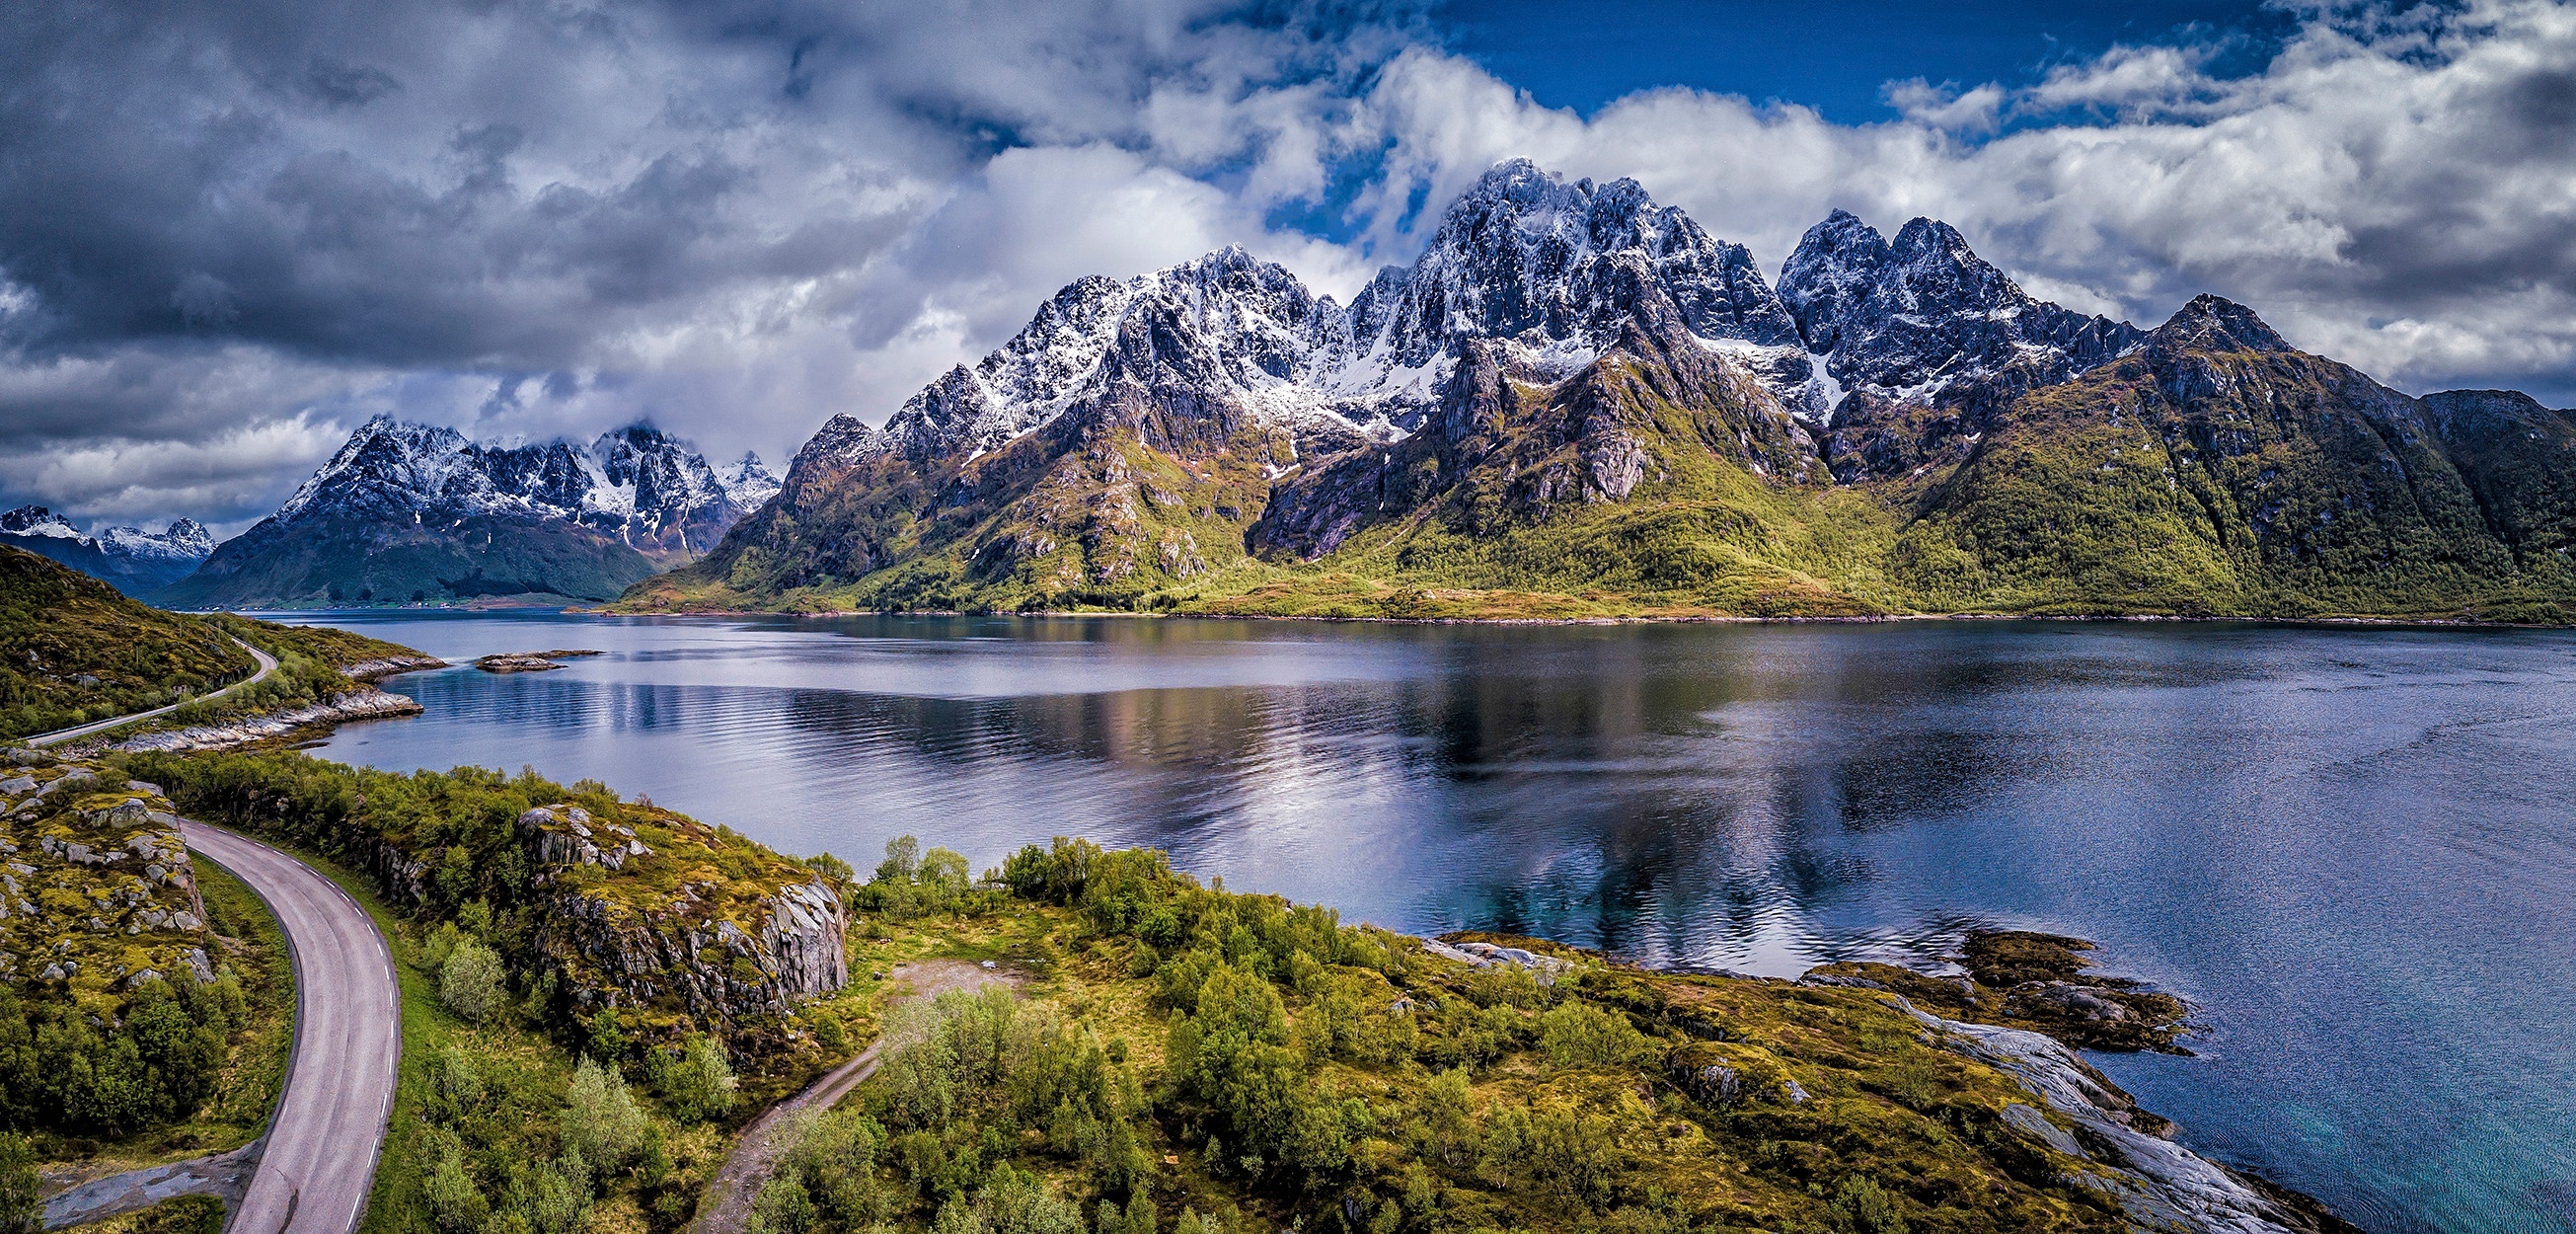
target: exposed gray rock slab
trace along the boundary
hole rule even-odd
[[[2115,1198],[2131,1221],[2145,1229],[2243,1234],[2296,1234],[2307,1225],[2235,1174],[2173,1142],[2140,1132],[2126,1123],[2127,1101],[2111,1092],[2073,1052],[2057,1041],[2036,1032],[1950,1020],[1924,1012],[1899,996],[1894,1003],[1929,1030],[1937,1043],[2002,1070],[2076,1127],[2072,1134],[2032,1110],[2017,1118],[2008,1106],[2006,1122],[2066,1152],[2048,1132],[2076,1141],[2080,1151],[2066,1155],[2091,1159],[2068,1170],[2067,1179]]]

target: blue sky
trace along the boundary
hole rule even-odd
[[[1809,106],[1840,123],[1859,124],[1893,119],[1883,88],[1891,81],[2029,84],[2052,67],[2089,60],[2120,44],[2216,44],[2227,48],[2212,70],[2227,77],[2258,70],[2298,24],[2287,11],[2241,0],[2150,0],[2123,4],[1999,2],[1897,3],[1886,0],[1609,0],[1595,4],[1544,3],[1537,0],[1459,0],[1435,8],[1433,22],[1449,46],[1550,105],[1588,112],[1642,88],[1678,86]]]
[[[1004,341],[1053,290],[1082,275],[1130,276],[1237,243],[1337,296],[1417,252],[1442,205],[1498,159],[1525,156],[1569,177],[1632,178],[1775,271],[1805,228],[1838,207],[1891,232],[1916,214],[1942,218],[2036,295],[2152,326],[2200,291],[2248,303],[2298,346],[2345,361],[2404,392],[2501,385],[2576,406],[2576,3],[2547,0],[2283,7],[2187,0],[2123,4],[1443,3],[1438,0],[955,0],[901,5],[819,0],[276,0],[28,0],[0,56],[0,502],[42,501],[87,526],[195,517],[226,534],[262,517],[366,417],[384,411],[489,437],[580,438],[647,416],[718,457],[785,457],[836,411],[879,422],[933,376]]]

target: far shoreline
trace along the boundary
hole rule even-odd
[[[2115,614],[1920,613],[1865,615],[1761,616],[1702,614],[1662,616],[1505,617],[1346,615],[1197,612],[1143,612],[1131,610],[1031,610],[985,611],[934,609],[767,610],[710,608],[669,611],[619,611],[600,606],[522,609],[601,617],[660,617],[841,619],[855,617],[962,617],[1155,619],[1529,627],[1665,625],[1866,625],[1953,622],[2042,622],[2076,624],[2152,624],[2460,630],[2576,630],[2576,623],[2531,623],[2428,617],[2332,616],[2290,617]],[[283,611],[374,611],[370,610],[278,610]]]

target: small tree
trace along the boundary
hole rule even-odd
[[[655,1055],[654,1087],[673,1117],[683,1122],[696,1122],[723,1116],[734,1107],[736,1078],[719,1043],[702,1034],[692,1034],[682,1050],[675,1054],[665,1049]]]
[[[475,1234],[483,1228],[490,1215],[489,1204],[465,1168],[461,1153],[451,1141],[442,1146],[425,1182],[425,1192],[433,1223],[441,1234]]]
[[[801,1178],[790,1171],[774,1177],[762,1186],[754,1200],[754,1215],[763,1228],[774,1234],[805,1234],[813,1221],[813,1204]]]
[[[920,865],[920,847],[917,837],[905,835],[888,842],[885,848],[886,860],[877,867],[874,878],[875,882],[907,884],[913,882]]]
[[[506,995],[506,971],[498,954],[477,940],[465,937],[457,942],[441,972],[441,999],[456,1013],[475,1023],[484,1023],[503,1005]]]
[[[38,1197],[40,1181],[35,1165],[35,1154],[31,1143],[24,1135],[0,1132],[0,1234],[33,1234],[41,1225],[42,1205]]]
[[[579,1064],[568,1090],[561,1134],[566,1147],[579,1153],[585,1161],[603,1173],[619,1169],[633,1154],[643,1138],[646,1118],[628,1091],[622,1075],[586,1057]]]

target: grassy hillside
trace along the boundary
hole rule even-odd
[[[272,918],[248,888],[215,867],[191,868],[166,801],[149,785],[128,783],[116,770],[23,755],[0,771],[0,843],[12,856],[0,893],[0,1068],[0,1129],[32,1133],[37,1157],[92,1175],[241,1146],[264,1128],[281,1080],[292,1020],[293,992],[285,944]]]
[[[2005,1125],[2002,1110],[2029,1097],[2003,1074],[1927,1044],[1911,1022],[1865,991],[1641,972],[1533,940],[1491,939],[1538,949],[1543,966],[1470,968],[1379,930],[1342,927],[1328,911],[1205,887],[1166,868],[1159,855],[1061,842],[1006,865],[1008,906],[912,902],[925,877],[888,871],[859,899],[886,922],[860,952],[874,972],[937,955],[992,961],[1021,978],[1018,996],[951,994],[889,1013],[881,1069],[841,1113],[810,1125],[790,1171],[760,1196],[769,1229],[854,1230],[880,1223],[945,1231],[1053,1228],[1267,1230],[2117,1229],[2117,1207],[2068,1175],[2083,1168]]]
[[[404,776],[279,753],[209,756],[128,755],[113,764],[164,781],[181,809],[285,843],[335,874],[388,931],[403,982],[405,1050],[391,1136],[364,1228],[373,1233],[488,1234],[493,1231],[674,1230],[688,1219],[729,1129],[854,1049],[842,1016],[863,1027],[867,1010],[851,996],[783,997],[783,949],[733,940],[774,939],[777,893],[831,878],[838,863],[801,864],[733,834],[582,782],[571,785],[468,768]],[[579,822],[609,849],[628,838],[647,851],[610,863],[571,844]],[[539,806],[554,816],[542,825],[520,823]],[[826,944],[837,954],[844,944],[836,917]]]
[[[222,614],[175,614],[123,597],[106,584],[42,558],[0,546],[0,739],[23,736],[148,709],[231,685],[256,671],[257,663],[233,639],[255,645],[280,660],[279,670],[254,685],[187,706],[153,723],[156,728],[201,724],[337,696],[358,687],[339,670],[391,663],[420,666],[436,662],[407,647],[327,627],[298,627]]]
[[[284,754],[119,758],[113,766],[163,778],[178,804],[317,854],[392,937],[404,984],[405,1067],[367,1230],[411,1234],[678,1230],[690,1221],[733,1129],[828,1066],[878,1042],[879,1068],[837,1111],[800,1116],[782,1169],[760,1189],[749,1228],[770,1234],[916,1230],[942,1234],[1259,1234],[1266,1231],[1954,1231],[2126,1229],[2116,1185],[2010,1077],[1927,1033],[1888,1001],[1892,989],[1955,1017],[1996,1019],[2102,1048],[2172,1048],[2181,1003],[2086,971],[2080,941],[2017,934],[1971,940],[1967,984],[1873,966],[1837,966],[1820,986],[1649,972],[1536,940],[1457,935],[1459,947],[1526,947],[1522,962],[1499,962],[1337,920],[1330,911],[1199,884],[1150,851],[1106,852],[1077,840],[1024,850],[978,880],[961,854],[900,840],[867,879],[826,855],[801,863],[604,788],[471,770],[401,777]],[[563,922],[643,905],[671,931],[697,916],[761,931],[760,896],[816,879],[844,902],[848,987],[813,998],[693,1012],[673,979],[718,976],[756,988],[774,959],[721,948],[681,964],[564,949]],[[613,866],[567,855],[562,820],[578,804],[593,839],[630,829],[651,855]],[[945,965],[1012,988],[911,999],[917,981]],[[2113,1094],[2121,1120],[2143,1129],[2162,1123]],[[532,829],[519,821],[539,804],[555,819]]]
[[[700,562],[648,580],[629,592],[628,603],[658,610],[741,606],[752,596],[763,606],[788,610],[1013,608],[1081,605],[1138,609],[1158,588],[1239,568],[1249,561],[1243,529],[1262,507],[1270,472],[1293,457],[1286,433],[1245,425],[1222,440],[1194,442],[1179,455],[1158,447],[1148,425],[1067,421],[1028,435],[983,458],[937,462],[924,471],[900,455],[790,475],[790,491],[738,526]]]
[[[255,661],[214,627],[196,618],[168,613],[124,597],[106,583],[33,554],[0,545],[0,738],[22,736],[152,707],[234,682],[256,671]]]
[[[1857,398],[1820,449],[1761,389],[1647,312],[1596,363],[1552,386],[1511,370],[1495,348],[1472,344],[1429,421],[1405,440],[1299,459],[1249,426],[1194,438],[1135,408],[1123,418],[1071,417],[974,460],[877,458],[855,468],[799,467],[781,497],[700,563],[639,585],[619,601],[624,610],[1076,609],[1360,617],[1832,616],[1919,613],[2304,617],[2340,615],[2559,622],[2576,615],[2576,574],[2566,541],[2576,522],[2576,417],[2491,391],[2410,400],[2337,363],[2294,351],[2243,308],[2204,296],[2121,360],[2053,387],[2016,368],[1918,407]]]

